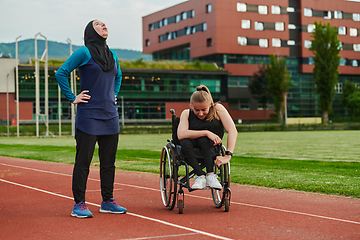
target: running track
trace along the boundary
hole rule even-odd
[[[95,218],[89,219],[78,219],[70,216],[73,204],[71,186],[72,165],[19,159],[0,156],[0,239],[247,239],[312,239],[360,239],[360,199],[356,199],[293,191],[288,191],[231,184],[232,196],[230,209],[228,213],[214,207],[209,190],[189,192],[185,189],[185,203],[184,214],[178,215],[176,207],[172,212],[162,205],[157,174],[117,171],[116,175],[114,196],[118,203],[128,209],[128,213],[121,215],[99,213],[99,205],[101,201],[99,175],[98,167],[91,168],[88,182],[87,203]]]

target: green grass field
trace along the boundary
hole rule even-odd
[[[360,148],[359,131],[306,131],[301,132],[253,132],[239,133],[234,155],[231,161],[231,182],[236,183],[284,189],[291,189],[360,198]],[[72,137],[52,138],[41,138],[29,137],[11,138],[0,137],[0,155],[39,160],[65,163],[70,164],[74,163],[75,149],[75,141]],[[120,135],[119,150],[117,154],[117,169],[133,171],[159,172],[159,164],[160,152],[170,135],[149,135]],[[97,166],[99,162],[96,151],[92,165]]]

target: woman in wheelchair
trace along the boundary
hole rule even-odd
[[[211,150],[212,146],[221,146],[222,140],[224,133],[224,127],[228,134],[227,141],[227,151],[225,152],[225,156],[217,156],[215,162],[217,166],[228,163],[230,161],[235,145],[238,134],[233,120],[224,106],[218,102],[214,103],[209,89],[206,86],[202,85],[196,88],[190,99],[190,109],[187,109],[182,112],[180,117],[180,121],[177,133],[181,146],[181,152],[185,158],[187,163],[193,168],[198,177],[192,187],[194,189],[203,189],[208,185],[212,188],[222,188],[222,187],[214,173],[214,161],[212,157]],[[206,173],[201,169],[195,153],[194,147],[198,148],[205,161]]]

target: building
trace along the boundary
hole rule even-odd
[[[333,105],[334,116],[346,116],[346,110],[340,105],[339,99],[344,81],[349,80],[360,86],[360,2],[355,0],[251,0],[188,0],[188,1],[143,17],[143,54],[152,54],[154,60],[179,60],[192,61],[197,60],[215,63],[229,72],[228,87],[228,95],[229,111],[234,119],[256,119],[261,109],[256,100],[252,98],[247,86],[252,75],[259,70],[259,65],[269,63],[269,56],[272,54],[286,57],[287,68],[291,76],[292,86],[287,95],[287,111],[288,117],[310,117],[321,116],[317,95],[312,81],[313,55],[308,48],[311,44],[311,33],[314,28],[314,21],[325,23],[330,22],[331,26],[338,26],[338,37],[342,43],[343,49],[340,53],[341,57],[339,72],[339,80]]]

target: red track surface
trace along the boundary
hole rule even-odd
[[[184,214],[178,214],[176,207],[172,212],[164,207],[161,200],[158,175],[154,174],[117,171],[114,196],[118,203],[128,209],[128,213],[119,215],[98,213],[101,200],[98,168],[91,168],[86,198],[88,206],[94,215],[92,219],[78,219],[70,216],[73,205],[71,186],[72,165],[61,164],[4,157],[0,157],[0,239],[189,239],[209,239],[213,238],[232,239],[341,239],[360,239],[360,200],[349,198],[316,194],[237,185],[231,184],[232,195],[230,211],[226,213],[221,209],[215,208],[211,198],[210,190],[189,192],[185,189],[185,203]]]

